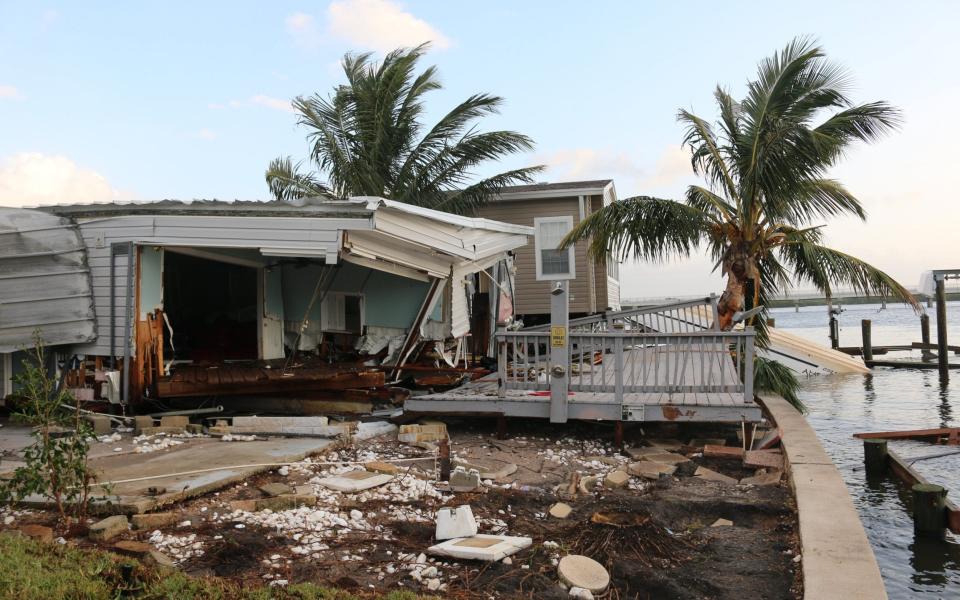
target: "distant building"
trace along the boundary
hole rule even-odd
[[[617,199],[613,179],[548,183],[506,187],[501,194],[479,210],[479,216],[503,222],[563,231],[578,224],[589,215]],[[572,316],[580,316],[620,308],[620,292],[619,265],[615,259],[594,260],[588,256],[586,241],[575,244],[574,255],[575,276],[570,282],[570,310]],[[538,270],[543,271],[545,255],[549,261],[549,250],[538,253],[532,239],[529,244],[515,250],[515,263],[516,269],[515,314],[528,325],[548,321],[550,309],[550,282],[538,280]]]

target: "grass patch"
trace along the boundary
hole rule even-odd
[[[79,549],[65,545],[47,544],[14,535],[0,534],[0,599],[32,600],[36,599],[53,600],[83,599],[88,600],[113,600],[132,586],[122,578],[121,565],[134,564],[132,584],[140,590],[133,596],[140,599],[255,600],[415,600],[426,598],[409,591],[358,595],[340,590],[304,583],[277,588],[238,586],[226,580],[214,578],[192,578],[178,571],[147,566],[133,559],[98,550]]]

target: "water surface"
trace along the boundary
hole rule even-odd
[[[871,375],[805,376],[801,396],[810,411],[808,419],[844,478],[876,555],[891,599],[934,598],[960,598],[960,537],[948,533],[942,541],[914,537],[909,489],[892,478],[867,479],[864,472],[862,442],[852,437],[856,432],[960,426],[960,370],[952,370],[952,383],[941,385],[937,370],[876,368]],[[873,346],[907,344],[920,340],[919,318],[913,311],[898,304],[881,311],[880,305],[851,305],[840,316],[840,346],[860,346],[860,319],[872,319]],[[792,307],[771,310],[777,327],[829,345],[826,307],[806,307],[797,312]],[[931,481],[946,486],[953,501],[960,501],[960,454],[918,461],[913,466]],[[904,441],[889,444],[901,456],[915,458],[959,450],[956,446],[936,446],[920,442]],[[960,346],[960,301],[948,303],[948,342]],[[921,360],[920,351],[885,354],[884,359]],[[931,341],[936,342],[935,317],[931,308]],[[960,362],[960,356],[951,355],[951,361]]]

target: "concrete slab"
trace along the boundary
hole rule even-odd
[[[430,547],[427,552],[432,555],[449,556],[455,558],[491,562],[500,560],[532,545],[532,539],[528,537],[506,536],[480,534],[472,537],[452,539]]]
[[[630,463],[627,468],[630,474],[651,480],[656,480],[661,477],[673,475],[676,470],[675,466],[665,464],[651,461],[637,461],[639,462]]]
[[[610,576],[606,569],[598,562],[588,557],[580,555],[567,555],[560,560],[558,566],[558,573],[560,578],[567,586],[585,589],[593,593],[603,593],[610,584]]]
[[[656,462],[662,464],[670,465],[674,466],[689,462],[691,460],[682,455],[668,452],[660,452],[662,453],[648,454],[641,457],[641,460]]]
[[[470,537],[476,535],[478,531],[478,526],[469,504],[457,507],[450,507],[440,508],[437,513],[435,536],[436,540],[444,540],[458,538]]]
[[[717,482],[727,484],[737,484],[738,480],[734,478],[712,470],[702,466],[699,466],[694,473],[694,477],[704,480]]]
[[[321,479],[316,483],[333,490],[344,492],[356,492],[380,486],[385,484],[393,479],[392,475],[371,472],[364,470],[359,470],[340,475],[332,476]]]

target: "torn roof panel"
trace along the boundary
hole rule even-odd
[[[38,330],[45,344],[54,345],[88,342],[95,339],[95,314],[85,247],[77,229],[69,220],[34,210],[0,208],[0,352],[11,352],[33,346],[34,332]]]

